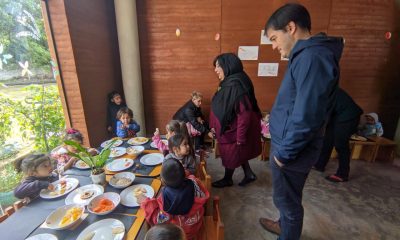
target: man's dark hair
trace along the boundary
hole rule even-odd
[[[163,162],[162,166],[161,175],[161,179],[162,179],[166,186],[173,188],[179,188],[182,184],[185,178],[185,171],[182,165],[179,161],[180,160],[172,159],[168,159]]]
[[[300,28],[306,30],[311,31],[311,20],[310,15],[307,9],[303,5],[292,3],[288,3],[290,4],[286,4],[275,11],[268,20],[265,26],[265,35],[268,29],[278,30],[282,30],[286,32],[285,28],[290,21],[292,21]]]

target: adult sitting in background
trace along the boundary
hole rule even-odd
[[[350,153],[349,140],[352,134],[356,133],[360,117],[363,112],[362,110],[345,91],[339,88],[337,91],[337,96],[331,119],[327,126],[322,149],[318,162],[314,165],[314,169],[323,172],[330,158],[333,147],[335,147],[338,154],[339,164],[336,174],[331,175],[326,177],[327,180],[334,182],[341,182],[348,181],[350,166]]]
[[[204,119],[201,109],[202,99],[203,97],[201,93],[193,90],[190,100],[181,107],[173,116],[173,120],[178,120],[186,123],[188,128],[189,134],[194,138],[195,150],[198,150],[204,143],[204,135],[209,133],[210,131],[208,124]]]
[[[249,160],[259,156],[261,152],[260,134],[261,130],[260,121],[262,116],[255,97],[254,88],[251,80],[243,70],[243,66],[241,61],[237,56],[232,53],[227,53],[217,56],[213,63],[215,67],[215,71],[220,81],[218,89],[212,100],[210,115],[210,124],[218,141],[222,163],[225,168],[225,174],[223,178],[217,181],[212,183],[212,186],[218,188],[228,187],[233,185],[232,177],[234,172],[237,167],[242,166],[245,175],[239,185],[244,186],[251,182],[256,180],[256,176],[250,167]]]

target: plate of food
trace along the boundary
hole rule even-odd
[[[352,140],[361,141],[368,141],[368,139],[362,136],[356,135],[358,134],[354,134],[350,137]]]
[[[126,152],[126,148],[122,147],[114,147],[116,148],[112,148],[110,153],[110,157],[115,158],[113,157],[118,157],[124,155]]]
[[[130,146],[132,147],[128,147],[126,150],[127,154],[135,156],[141,155],[140,154],[146,149],[142,146]]]
[[[63,196],[67,194],[76,188],[79,184],[79,180],[75,178],[63,178],[61,179],[51,183],[54,187],[54,190],[42,189],[39,196],[45,199],[52,199],[57,198]]]
[[[46,233],[42,233],[44,234],[40,234],[32,236],[26,239],[27,240],[58,240],[58,239],[55,235]]]
[[[132,138],[128,140],[128,144],[133,145],[141,145],[146,143],[150,140],[148,138],[142,137],[134,137],[136,138]]]
[[[66,205],[72,204],[87,205],[92,199],[101,194],[105,191],[104,190],[103,186],[96,184],[89,184],[76,189],[73,191],[66,197],[65,202]]]
[[[150,146],[153,148],[157,148],[157,147],[154,141],[152,142],[151,142]],[[168,146],[168,140],[164,139],[162,140],[161,140],[164,144],[164,145]]]
[[[125,226],[120,220],[109,218],[95,222],[87,227],[78,235],[77,240],[101,240],[105,239],[110,240],[122,240],[125,234]]]
[[[127,158],[119,158],[110,162],[106,165],[106,169],[110,171],[114,171],[114,172],[118,171],[122,171],[131,167],[134,163],[135,162],[131,159]]]
[[[115,140],[116,139],[112,139],[108,140],[104,142],[100,145],[103,149],[104,148],[110,145],[111,142]],[[123,141],[121,139],[117,139],[112,145],[112,147],[117,147],[121,145],[122,145]]]
[[[72,205],[68,205],[62,206],[53,211],[46,219],[45,222],[47,226],[51,229],[58,230],[66,229],[69,228],[79,221],[84,212],[84,206],[82,206],[78,204],[70,204]]]
[[[153,166],[158,165],[162,163],[164,159],[164,158],[163,154],[159,153],[149,153],[151,154],[147,154],[140,158],[140,163],[144,164],[142,165]]]
[[[149,185],[143,184],[136,184],[138,185],[133,185],[125,189],[120,193],[121,199],[121,204],[128,207],[136,207],[140,205],[137,203],[137,199],[140,195],[151,198],[155,195],[153,188]]]
[[[74,167],[82,170],[90,169],[90,166],[83,161],[81,160],[79,160],[75,162]]]
[[[91,200],[87,207],[88,211],[94,214],[99,215],[105,215],[113,211],[119,204],[121,199],[119,194],[114,192],[107,192],[105,193],[97,196]]]
[[[135,175],[131,172],[121,172],[112,176],[109,182],[110,185],[115,188],[122,189],[128,187],[134,181],[135,177]]]

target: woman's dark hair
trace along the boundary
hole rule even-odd
[[[116,91],[113,91],[108,94],[108,98],[109,102],[112,102],[113,98],[118,95],[121,96],[121,94],[120,93]]]
[[[148,232],[147,232],[145,236],[145,240],[184,240],[186,239],[184,231],[180,227],[175,224],[167,223],[163,223],[165,224],[158,224],[150,228]]]
[[[165,184],[167,186],[173,188],[179,188],[182,184],[185,178],[185,171],[183,165],[178,161],[180,160],[172,159],[168,159],[163,162],[162,167],[161,174],[161,178]]]
[[[133,111],[127,107],[125,107],[121,108],[117,113],[117,116],[116,117],[118,120],[122,118],[121,117],[124,115],[122,114],[129,114],[127,115],[131,118],[133,118]]]
[[[219,55],[214,59],[213,64],[215,68],[216,65],[218,61],[218,64],[222,69],[224,73],[225,77],[226,77],[233,74],[238,73],[243,71],[243,66],[241,60],[233,53],[224,53]]]
[[[28,176],[32,175],[34,173],[38,166],[44,162],[49,161],[51,164],[51,160],[48,155],[39,153],[32,153],[34,154],[30,154],[24,158],[22,158],[18,159],[15,163],[15,168],[17,172],[21,172]]]
[[[307,9],[303,6],[299,4],[293,3],[286,4],[275,11],[268,20],[265,26],[265,35],[268,29],[278,30],[282,30],[286,32],[285,28],[289,22],[293,21],[299,28],[311,31],[311,20],[310,15]]]

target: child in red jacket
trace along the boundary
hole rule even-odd
[[[140,207],[144,209],[146,221],[151,225],[166,223],[172,223],[181,227],[184,231],[188,239],[193,239],[196,235],[202,224],[204,213],[204,205],[209,197],[209,193],[199,180],[192,175],[185,177],[185,171],[181,163],[175,159],[169,159],[164,161],[161,173],[161,179],[165,186],[161,191],[161,194],[155,199],[148,198],[142,201]]]

